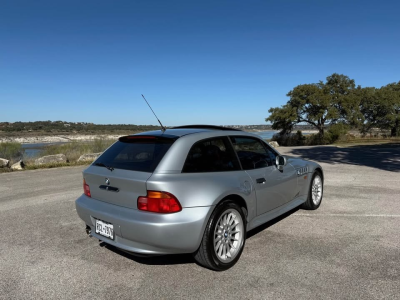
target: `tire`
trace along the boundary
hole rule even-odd
[[[319,171],[315,171],[312,177],[310,184],[308,196],[307,200],[302,206],[303,209],[310,210],[314,210],[318,209],[321,204],[323,196],[323,181],[321,173]]]
[[[239,259],[244,248],[246,237],[246,219],[242,210],[234,201],[226,200],[216,207],[209,220],[206,226],[202,241],[198,250],[193,255],[197,263],[209,269],[220,271],[226,270],[234,266]],[[219,231],[217,227],[222,227]]]

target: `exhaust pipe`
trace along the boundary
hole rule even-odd
[[[88,236],[91,237],[92,237],[91,230],[90,226],[86,225],[86,229],[85,230]]]

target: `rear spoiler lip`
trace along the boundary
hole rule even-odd
[[[143,140],[148,141],[154,140],[155,141],[174,141],[180,137],[174,136],[164,136],[144,135],[129,135],[127,136],[123,136],[118,139],[121,142],[131,142]]]

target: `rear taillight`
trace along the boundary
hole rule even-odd
[[[85,182],[85,179],[83,179],[83,187],[84,193],[86,196],[91,197],[90,189],[89,185]]]
[[[175,196],[171,194],[166,192],[152,191],[148,191],[146,196],[142,196],[138,197],[137,204],[139,210],[147,211],[151,212],[160,213],[173,213],[178,212],[182,210],[182,208],[178,200]]]

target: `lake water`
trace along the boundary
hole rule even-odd
[[[270,139],[272,138],[274,134],[278,133],[280,131],[266,131],[262,132],[253,132],[258,135],[263,139]]]
[[[55,143],[45,143],[27,144],[22,144],[22,149],[23,147],[25,157],[32,157],[39,156],[45,146],[51,145],[55,145],[64,144],[64,142],[59,142]]]
[[[66,142],[59,142],[55,143],[46,143],[26,144],[22,144],[22,148],[24,149],[25,157],[32,157],[39,156],[45,146],[52,145],[56,145],[63,144]],[[274,134],[278,132],[279,131],[266,131],[262,132],[253,132],[258,135],[263,139],[271,139]]]

